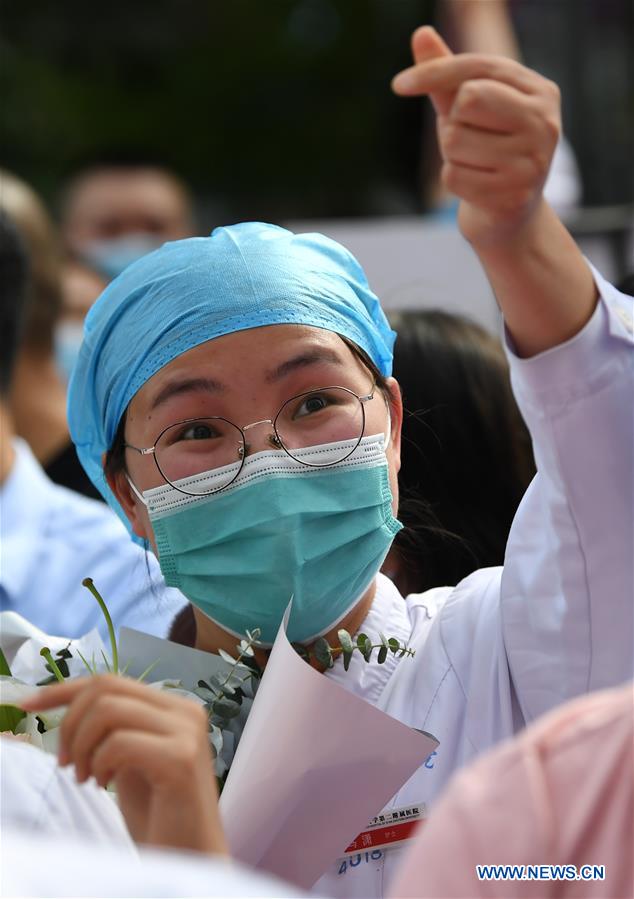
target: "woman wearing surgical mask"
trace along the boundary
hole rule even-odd
[[[415,659],[391,657],[381,666],[354,660],[346,673],[340,660],[325,675],[403,722],[435,734],[441,745],[391,801],[390,808],[427,806],[457,767],[545,711],[586,690],[620,683],[632,673],[632,335],[626,324],[628,301],[591,270],[540,194],[557,138],[558,102],[554,85],[512,61],[451,54],[431,29],[421,29],[414,35],[415,66],[394,83],[399,93],[430,93],[437,109],[448,186],[462,197],[460,224],[487,271],[505,316],[514,389],[533,438],[538,470],[513,524],[504,567],[477,571],[458,585],[404,598],[379,570],[397,530],[399,440],[402,412],[398,386],[391,376],[393,335],[359,265],[345,249],[320,234],[297,235],[272,225],[251,223],[216,229],[210,237],[173,242],[134,264],[112,283],[91,311],[70,390],[70,429],[87,472],[137,540],[150,542],[168,583],[182,589],[195,608],[198,648],[231,651],[246,628],[261,628],[263,645],[271,645],[291,596],[290,640],[310,644],[319,634],[331,639],[338,629],[394,636],[416,649]],[[392,878],[401,850],[391,849],[350,864],[335,863],[318,884],[321,895],[380,896]]]

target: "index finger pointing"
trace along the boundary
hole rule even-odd
[[[418,64],[402,71],[392,80],[392,87],[395,92],[404,96],[414,96],[424,94],[453,93],[466,81],[473,79],[487,79],[504,83],[524,93],[534,94],[545,81],[541,76],[511,59],[489,55],[468,53],[432,59]]]

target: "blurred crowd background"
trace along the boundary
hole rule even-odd
[[[390,77],[409,63],[409,36],[416,26],[430,22],[440,27],[453,49],[460,49],[466,6],[496,4],[498,0],[274,0],[270,2],[198,0],[113,0],[104,6],[69,0],[61,6],[40,0],[31,0],[27,11],[19,4],[4,4],[2,16],[2,124],[4,165],[20,174],[57,207],[62,183],[77,167],[100,158],[127,156],[157,161],[179,173],[195,195],[198,226],[204,233],[216,224],[247,219],[277,220],[417,213],[431,207],[427,178],[432,161],[420,151],[431,123],[421,103],[398,100],[389,90]],[[624,205],[634,201],[634,6],[630,0],[511,0],[507,5],[524,62],[556,81],[562,88],[565,130],[577,156],[582,179],[584,207]]]

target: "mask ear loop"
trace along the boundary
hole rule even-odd
[[[134,484],[131,479],[127,472],[125,472],[125,476],[128,483],[130,487],[135,495],[144,506],[148,507],[148,502]]]
[[[391,441],[391,414],[389,401],[387,397],[385,398],[388,414],[388,421],[387,438],[386,440],[384,434],[384,452],[387,451]]]

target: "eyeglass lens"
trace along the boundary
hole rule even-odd
[[[157,464],[166,481],[190,494],[201,495],[217,492],[230,484],[237,476],[242,465],[243,435],[241,429],[226,419],[210,417],[175,424],[163,431],[156,443],[155,454]],[[350,455],[362,437],[364,428],[364,406],[355,394],[341,387],[330,387],[292,397],[282,406],[274,422],[275,431],[282,448],[292,457],[308,465],[315,465],[314,456],[310,451],[314,446],[345,441],[357,441],[342,448],[341,453],[328,456],[328,465],[334,464]],[[206,476],[196,483],[196,475],[213,475],[211,480]]]

